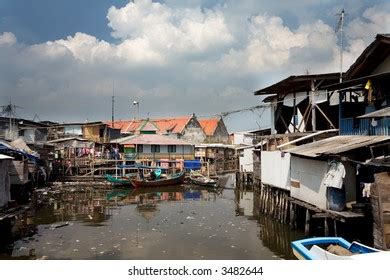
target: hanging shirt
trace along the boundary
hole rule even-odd
[[[343,185],[343,178],[344,180],[346,174],[344,165],[342,163],[336,162],[332,162],[330,165],[329,169],[325,176],[323,184],[327,187],[332,187],[336,188],[341,189]]]

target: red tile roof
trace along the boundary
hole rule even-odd
[[[155,125],[158,129],[158,133],[182,133],[185,127],[191,118],[192,117],[175,117],[171,118],[151,119],[150,118],[149,122]],[[142,120],[120,120],[114,122],[114,128],[118,128],[121,129],[121,133],[133,133],[146,121]],[[111,127],[113,124],[109,121],[104,122]]]
[[[203,130],[207,136],[213,136],[216,129],[220,120],[219,118],[211,118],[209,119],[200,119],[198,120]]]

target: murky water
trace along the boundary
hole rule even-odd
[[[263,216],[254,216],[253,191],[249,188],[234,188],[235,181],[233,176],[227,176],[224,181],[225,189],[216,190],[204,189],[193,186],[181,186],[136,190],[115,189],[107,190],[83,187],[70,188],[66,191],[40,192],[37,199],[38,204],[28,218],[22,218],[13,227],[13,231],[24,237],[8,246],[7,254],[3,254],[3,258],[22,258],[29,255],[33,258],[64,259],[289,259],[294,258],[291,252],[290,241],[301,237],[301,233]]]

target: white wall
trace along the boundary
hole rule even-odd
[[[283,154],[281,151],[261,151],[261,173],[262,183],[270,185],[276,187],[288,190],[290,189],[290,160],[291,156],[288,152]]]
[[[301,187],[297,188],[292,186],[291,189],[291,197],[296,198],[302,201],[309,203],[318,207],[318,208],[327,209],[326,188],[322,183],[324,177],[327,172],[328,168],[328,163],[325,161],[314,160],[301,158],[292,155],[291,160],[291,180],[298,181]]]
[[[250,147],[242,149],[239,150],[240,152],[243,156],[239,156],[239,167],[241,172],[253,172],[253,147]]]
[[[236,145],[244,144],[249,145],[253,145],[253,143],[254,135],[249,133],[241,132],[235,132],[237,133],[233,133],[233,144]]]

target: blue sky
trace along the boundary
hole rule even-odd
[[[18,114],[29,119],[37,113],[40,118],[61,121],[100,120],[110,119],[113,84],[116,98],[116,119],[126,119],[134,117],[135,111],[131,104],[134,99],[140,101],[140,115],[154,117],[196,114],[200,116],[213,114],[260,104],[261,100],[251,92],[291,75],[338,71],[338,43],[334,28],[337,22],[336,13],[345,8],[347,15],[345,27],[345,70],[374,38],[377,33],[390,33],[390,4],[383,0],[368,1],[364,0],[347,1],[327,0],[320,1],[302,0],[293,1],[285,0],[276,1],[254,0],[168,0],[164,1],[138,0],[131,2],[123,0],[98,1],[88,0],[79,1],[39,0],[30,1],[0,0],[0,104],[11,101],[24,108]],[[243,130],[267,126],[269,121],[268,112],[257,111],[253,113],[231,115],[226,120],[230,130]]]

